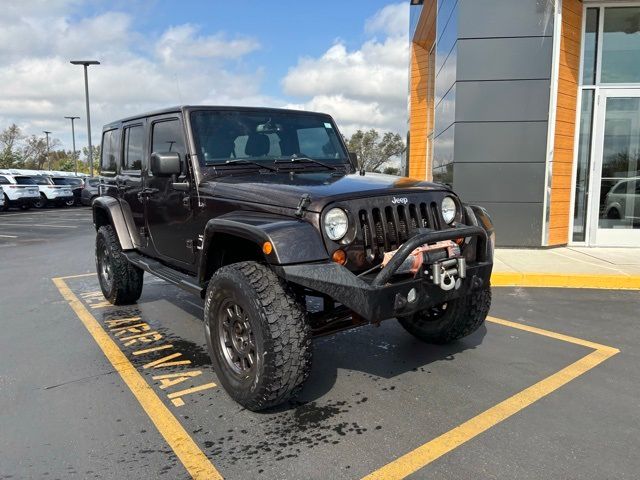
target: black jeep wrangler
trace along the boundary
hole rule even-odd
[[[428,343],[452,342],[477,330],[489,312],[494,229],[484,208],[466,205],[445,185],[360,171],[355,156],[350,154],[332,118],[324,114],[278,109],[226,107],[182,106],[117,121],[103,128],[100,195],[93,204],[93,219],[97,230],[96,263],[102,293],[113,305],[133,304],[141,295],[145,271],[204,298],[204,330],[214,368],[227,393],[246,408],[257,411],[280,404],[296,393],[310,373],[313,337],[395,317],[407,331]]]

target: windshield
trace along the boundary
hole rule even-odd
[[[312,114],[286,112],[213,111],[198,111],[191,114],[192,125],[198,156],[202,165],[209,166],[220,165],[231,160],[241,160],[272,163],[276,160],[305,157],[331,164],[344,164],[348,162],[347,156],[332,122],[327,116]]]
[[[15,177],[16,183],[20,185],[37,185],[33,178],[29,177]]]
[[[46,178],[42,177],[33,177],[32,179],[36,184],[41,185],[49,185],[50,183]]]
[[[52,178],[53,183],[56,185],[63,185],[67,186],[72,184],[69,183],[69,180],[64,178]]]

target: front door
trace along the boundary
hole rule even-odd
[[[590,233],[591,243],[600,246],[640,246],[640,89],[600,89],[596,112],[593,166],[591,190],[594,194],[591,198]]]
[[[174,178],[160,177],[154,177],[149,169],[146,184],[148,193],[146,197],[146,211],[147,225],[155,251],[162,258],[170,263],[189,269],[193,265],[195,257],[194,250],[194,245],[197,234],[194,230],[195,223],[192,219],[193,212],[192,205],[195,200],[190,197],[190,192],[174,188],[174,183],[187,183],[189,178],[186,159],[186,147],[183,124],[181,118],[169,115],[155,118],[151,121],[150,144],[150,153],[161,153],[176,152],[180,155],[182,162],[182,171],[180,175]]]

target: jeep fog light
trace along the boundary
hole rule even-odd
[[[448,196],[443,199],[441,206],[441,211],[443,218],[447,224],[452,223],[456,216],[456,204],[452,197]]]
[[[346,212],[339,208],[333,208],[326,213],[324,220],[324,228],[327,235],[331,240],[336,241],[341,239],[346,235],[348,227],[348,218]]]

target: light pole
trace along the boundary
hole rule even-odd
[[[75,174],[77,177],[78,171],[78,161],[76,153],[75,137],[74,122],[75,119],[79,119],[81,117],[75,116],[65,116],[64,118],[71,120],[72,136],[72,145],[73,149],[74,165]]]
[[[87,128],[88,134],[88,158],[90,170],[90,176],[93,177],[94,176],[93,167],[93,153],[91,139],[90,109],[89,104],[88,76],[88,65],[99,65],[101,62],[94,60],[73,60],[69,63],[76,65],[84,65],[85,94],[86,104]]]
[[[51,168],[50,158],[49,145],[49,134],[53,132],[49,131],[43,131],[43,134],[44,132],[46,136],[47,152],[47,163],[48,169],[50,172]]]

